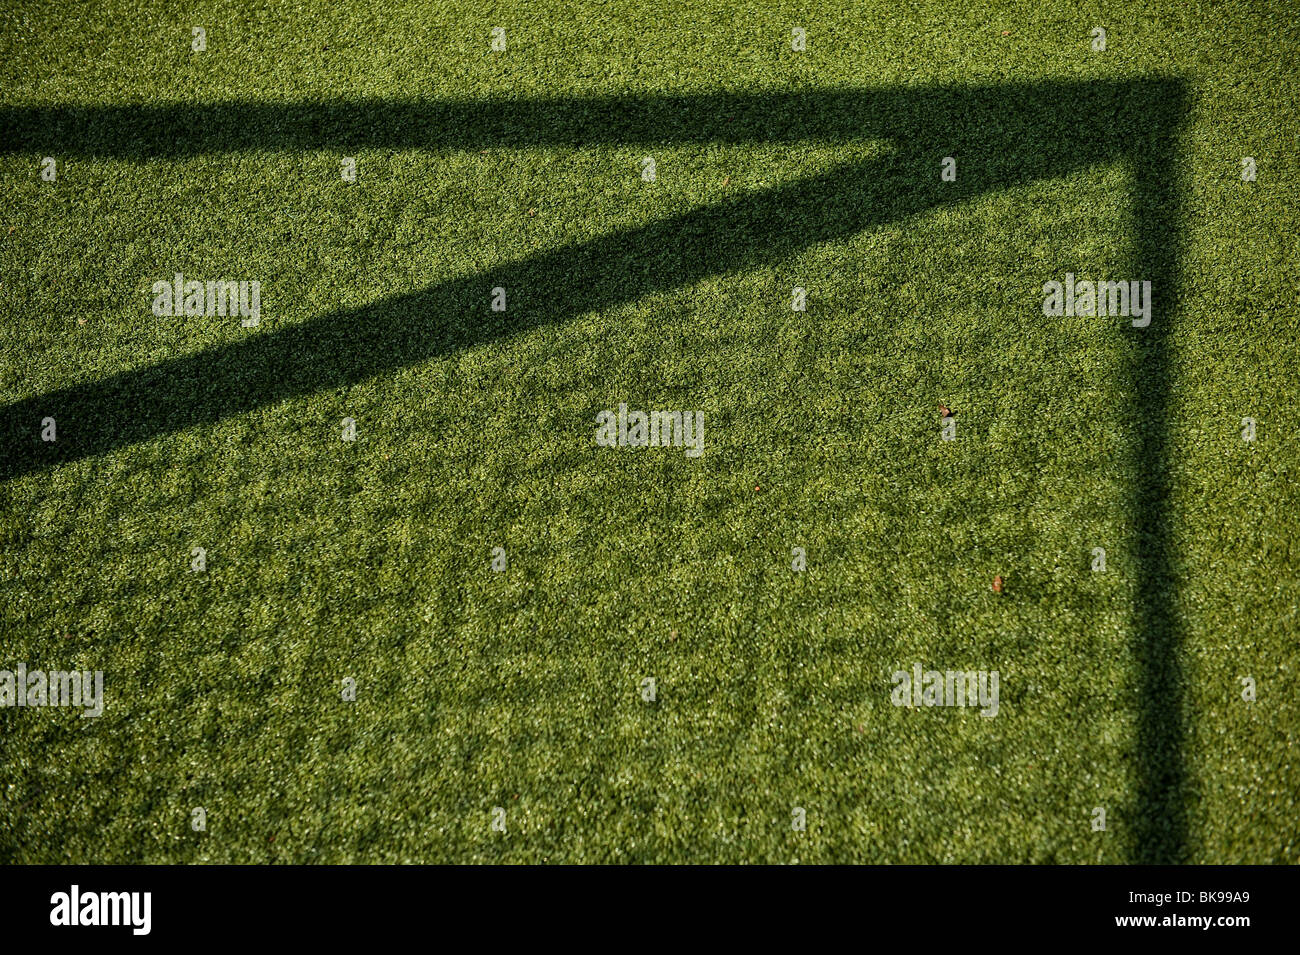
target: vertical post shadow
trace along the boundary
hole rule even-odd
[[[1130,178],[1134,185],[1135,278],[1151,279],[1154,303],[1150,326],[1132,330],[1127,369],[1129,392],[1137,397],[1129,418],[1133,436],[1129,469],[1135,496],[1132,532],[1134,563],[1138,576],[1130,645],[1139,672],[1136,762],[1138,790],[1131,809],[1135,834],[1135,864],[1173,864],[1187,861],[1187,803],[1189,796],[1185,760],[1188,719],[1179,625],[1174,604],[1176,589],[1171,540],[1169,433],[1172,325],[1178,312],[1182,237],[1182,182],[1176,147],[1187,109],[1185,83],[1170,80],[1159,98],[1159,109],[1148,109],[1142,148],[1129,156]]]

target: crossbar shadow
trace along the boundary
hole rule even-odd
[[[1180,207],[1175,145],[1186,111],[1185,83],[1175,77],[1124,80],[673,95],[634,95],[563,99],[301,101],[284,105],[237,101],[210,105],[30,106],[0,108],[0,152],[148,160],[224,152],[390,149],[473,149],[559,146],[887,141],[888,151],[868,161],[846,163],[800,180],[444,281],[432,286],[132,371],[23,398],[0,408],[0,483],[296,397],[356,383],[485,342],[743,269],[978,196],[1109,162],[1126,164],[1133,189],[1135,275],[1151,280],[1164,310],[1147,329],[1127,331],[1128,388],[1148,425],[1136,433],[1128,468],[1134,490],[1134,550],[1140,574],[1131,649],[1141,671],[1135,797],[1131,808],[1136,862],[1175,863],[1186,855],[1183,682],[1172,601],[1165,420],[1169,392],[1168,315],[1177,299]],[[937,160],[964,152],[981,155],[981,164],[965,162],[959,182],[940,183]],[[498,285],[510,290],[510,313],[487,311],[488,291]],[[39,441],[40,420],[57,417],[59,442]]]

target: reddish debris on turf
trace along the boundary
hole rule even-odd
[[[1003,589],[1003,578],[1000,576],[995,576],[992,585],[992,590],[996,593],[1001,593]]]

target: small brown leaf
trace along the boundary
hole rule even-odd
[[[941,416],[941,418],[945,418],[950,417],[952,413],[950,409],[944,403],[940,403],[939,407]]]
[[[999,575],[994,577],[992,585],[992,590],[996,593],[1002,593],[1003,589],[1003,577]]]

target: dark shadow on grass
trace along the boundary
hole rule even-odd
[[[0,110],[0,153],[175,160],[204,153],[327,150],[342,155],[368,149],[476,149],[557,146],[888,141],[881,158],[844,165],[803,180],[526,258],[279,330],[252,332],[245,341],[24,399],[0,409],[1,482],[314,392],[345,386],[479,344],[757,265],[972,197],[1110,162],[1127,162],[1135,172],[1138,276],[1151,279],[1168,315],[1176,302],[1177,204],[1172,145],[1183,114],[1183,83],[1175,79],[1154,79],[913,88],[821,89],[796,92],[459,101],[235,102],[208,105],[11,107]],[[1158,311],[1149,329],[1133,331],[1132,383],[1147,423],[1133,452],[1140,573],[1135,650],[1142,671],[1135,862],[1171,862],[1181,858],[1185,844],[1182,685],[1170,596],[1163,413],[1169,392],[1165,326]],[[944,155],[966,156],[957,183],[939,182],[939,161]],[[487,302],[493,286],[506,287],[511,311],[493,314]],[[47,415],[59,420],[59,442],[39,441],[40,421]]]
[[[1184,743],[1188,736],[1187,696],[1181,657],[1181,637],[1174,602],[1176,592],[1168,499],[1171,491],[1167,419],[1171,386],[1171,346],[1180,295],[1181,209],[1181,174],[1176,140],[1185,118],[1185,94],[1180,85],[1163,99],[1159,115],[1143,126],[1127,161],[1133,186],[1134,278],[1151,279],[1154,303],[1151,326],[1131,333],[1128,358],[1129,392],[1137,397],[1129,415],[1133,436],[1129,486],[1134,490],[1132,562],[1139,576],[1130,651],[1140,677],[1139,726],[1136,754],[1140,790],[1132,808],[1137,850],[1134,862],[1168,864],[1188,861],[1186,805],[1189,798]]]
[[[1178,81],[1158,78],[1126,81],[1050,81],[954,87],[819,88],[801,91],[531,99],[300,101],[282,104],[242,101],[202,104],[7,107],[0,110],[0,152],[135,159],[182,158],[207,153],[385,149],[458,150],[550,146],[715,144],[805,142],[837,143],[877,138],[958,146],[1015,148],[1015,159],[1045,175],[1056,175],[1055,162],[1089,161],[1121,152],[1131,131],[1112,120],[1135,109],[1153,110],[1177,88]]]

